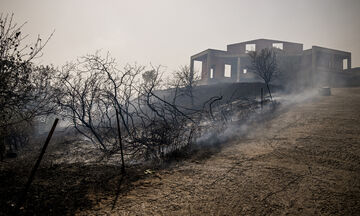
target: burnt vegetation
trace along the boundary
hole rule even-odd
[[[123,184],[144,175],[136,171],[153,164],[159,165],[171,160],[177,155],[188,155],[193,151],[204,145],[208,147],[214,144],[218,145],[222,140],[212,140],[227,129],[247,122],[254,113],[261,113],[260,106],[261,101],[256,99],[258,95],[240,93],[249,89],[245,86],[242,90],[236,85],[230,86],[221,93],[212,93],[204,87],[197,86],[198,76],[191,72],[189,66],[183,66],[174,72],[174,77],[169,81],[164,81],[162,67],[156,66],[126,65],[121,68],[109,53],[104,55],[99,52],[84,56],[59,68],[51,66],[36,65],[33,60],[41,56],[42,50],[52,36],[43,41],[40,37],[32,44],[24,45],[25,36],[21,29],[23,25],[18,26],[13,20],[13,15],[0,16],[0,116],[0,151],[2,168],[6,170],[0,175],[3,186],[0,192],[4,195],[1,201],[0,208],[5,210],[5,214],[13,212],[20,214],[47,214],[54,210],[57,215],[89,206],[88,202],[82,203],[89,187],[105,180],[108,184],[104,190],[115,193],[114,189],[109,189],[109,185],[114,188],[119,176],[130,176]],[[38,126],[48,127],[54,117],[59,117],[63,123],[61,131],[55,136],[53,144],[63,152],[65,144],[70,148],[70,154],[80,140],[88,146],[93,146],[103,154],[98,161],[89,168],[86,163],[78,164],[57,163],[48,159],[42,164],[38,175],[40,180],[30,188],[28,199],[24,204],[18,206],[18,200],[29,171],[38,154],[39,144],[43,143],[42,137],[36,135]],[[276,56],[271,53],[262,53],[258,56],[255,52],[253,66],[264,80],[271,96],[269,83],[276,68]],[[48,200],[44,194],[47,189],[43,182],[50,180],[62,173],[64,179],[70,176],[81,183],[69,186],[57,181],[56,188],[50,190],[52,194]],[[105,169],[98,179],[89,180],[89,175],[78,169],[100,172],[102,165]],[[71,193],[71,198],[56,205],[56,200],[67,192],[85,190],[80,193]],[[120,158],[115,166],[106,165],[106,158]],[[7,158],[21,156],[18,160],[13,161]],[[39,206],[45,206],[46,210],[39,212]],[[259,92],[262,84],[252,90]],[[68,204],[80,202],[78,206]],[[27,149],[28,154],[20,155]],[[45,123],[38,119],[48,119]],[[111,169],[111,174],[104,176]],[[121,166],[122,174],[118,172]]]
[[[266,48],[259,51],[255,51],[249,52],[249,56],[251,61],[251,63],[249,66],[249,70],[253,72],[264,81],[265,84],[271,99],[272,99],[272,97],[270,87],[270,83],[274,78],[278,72],[278,63],[277,58],[276,49],[270,49]]]
[[[25,45],[22,43],[27,36],[22,33],[21,29],[24,25],[17,25],[13,20],[13,15],[1,15],[0,18],[0,114],[1,118],[0,123],[0,155],[2,160],[7,147],[11,150],[16,149],[28,140],[28,136],[31,130],[31,122],[38,116],[50,114],[54,109],[48,102],[52,95],[51,86],[50,87],[51,74],[54,69],[50,66],[38,66],[33,64],[32,60],[41,56],[41,51],[51,37],[51,35],[44,43],[39,36],[34,43]]]

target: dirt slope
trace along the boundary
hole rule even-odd
[[[204,160],[192,160],[181,163],[169,169],[158,171],[147,178],[135,182],[132,190],[121,193],[113,209],[112,207],[115,196],[105,197],[92,211],[78,212],[79,215],[105,214],[116,215],[360,215],[360,88],[348,88],[346,89],[332,89],[333,96],[327,97],[319,97],[315,100],[296,105],[287,111],[253,131],[248,136],[232,142],[225,147],[219,152]]]

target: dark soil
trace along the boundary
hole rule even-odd
[[[1,194],[0,207],[1,211],[0,215],[9,215],[13,214],[28,215],[72,215],[79,211],[90,209],[107,194],[111,197],[115,197],[120,183],[123,188],[130,189],[129,183],[144,177],[144,173],[135,167],[127,171],[126,175],[121,175],[121,168],[117,166],[103,165],[65,164],[49,166],[42,166],[37,172],[34,180],[27,195],[26,203],[17,207],[32,166],[18,162],[15,166],[14,163],[2,164],[0,176],[1,183],[0,194]],[[90,196],[88,194],[97,194],[100,193],[102,197]]]

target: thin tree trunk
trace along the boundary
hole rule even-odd
[[[194,101],[193,90],[191,87],[190,95],[191,99],[191,104],[193,108],[194,105]]]
[[[118,115],[118,111],[116,108],[116,113],[117,125],[118,131],[119,141],[120,147],[121,157],[122,163],[122,167],[121,169],[122,173],[125,173],[125,167],[124,156],[123,151],[122,138],[121,134],[120,123]]]
[[[272,97],[269,85],[270,84],[266,83],[267,88],[270,96],[272,102]]]

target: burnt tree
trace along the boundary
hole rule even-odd
[[[275,50],[266,48],[259,51],[261,52],[255,51],[249,52],[249,56],[251,60],[251,64],[249,66],[249,70],[254,73],[263,80],[266,86],[269,93],[271,99],[273,98],[272,97],[269,84],[273,79],[274,75],[276,74],[278,69],[277,56]]]
[[[33,60],[42,56],[42,50],[48,42],[52,34],[44,42],[39,36],[34,43],[25,44],[24,40],[29,36],[22,32],[22,28],[26,23],[19,25],[14,22],[13,15],[1,15],[0,18],[0,117],[0,133],[1,145],[10,144],[5,140],[17,140],[24,129],[32,126],[29,124],[35,117],[48,114],[52,112],[53,108],[49,102],[52,94],[50,82],[54,69],[49,66],[35,66]],[[2,155],[6,149],[2,145]]]

